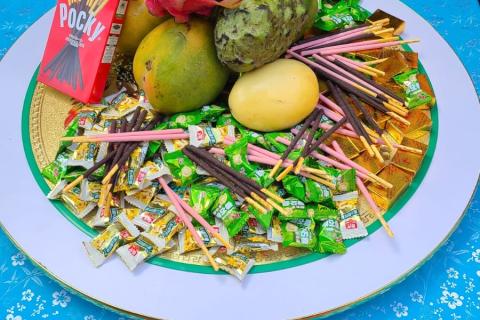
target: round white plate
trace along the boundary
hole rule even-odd
[[[21,131],[22,104],[30,80],[41,59],[53,12],[49,12],[30,28],[11,49],[0,64],[0,93],[3,100],[3,119],[0,131],[2,181],[0,188],[0,220],[7,232],[29,256],[63,284],[102,304],[133,314],[156,318],[193,319],[284,319],[326,314],[365,299],[401,280],[430,256],[455,228],[462,216],[477,182],[480,166],[476,144],[480,131],[477,123],[480,119],[479,101],[471,80],[461,63],[452,50],[430,25],[398,0],[364,0],[364,6],[372,11],[379,7],[407,21],[406,38],[421,38],[422,42],[413,47],[418,52],[436,93],[439,111],[439,130],[436,150],[430,168],[421,184],[409,201],[389,223],[397,236],[392,240],[383,232],[377,232],[350,248],[345,256],[333,256],[297,267],[272,272],[251,274],[242,284],[232,277],[185,272],[146,265],[138,272],[130,273],[119,259],[113,259],[99,269],[93,268],[80,245],[87,237],[61,215],[44,196],[32,176],[24,154]]]

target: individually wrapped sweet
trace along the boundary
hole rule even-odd
[[[140,101],[137,99],[128,95],[125,91],[116,96],[110,103],[111,107],[107,109],[103,112],[103,116],[112,119],[119,119],[135,111],[140,105]]]
[[[350,169],[346,170],[342,170],[339,175],[335,176],[335,178],[333,181],[336,187],[335,190],[338,193],[344,193],[354,191],[356,190],[356,170],[354,169]]]
[[[198,178],[197,169],[196,165],[181,151],[177,151],[173,152],[164,154],[163,158],[165,163],[168,167],[174,179],[174,182],[179,185],[188,185],[194,182]]]
[[[132,222],[137,226],[147,231],[151,228],[152,224],[159,218],[163,216],[168,210],[173,211],[173,205],[166,195],[160,194],[155,196],[153,200],[143,209],[139,215],[134,218]]]
[[[96,122],[99,115],[106,107],[107,106],[101,105],[89,105],[82,107],[79,111],[77,117],[78,121],[78,125],[79,127],[87,130],[91,130]]]
[[[332,193],[330,189],[326,186],[318,182],[311,179],[307,179],[303,179],[305,188],[305,198],[307,202],[310,202],[326,204],[330,204],[332,200]]]
[[[65,204],[68,209],[75,214],[75,216],[79,218],[83,218],[96,207],[96,203],[81,200],[80,195],[81,191],[79,187],[75,187],[70,190],[61,194],[60,198]]]
[[[255,217],[251,217],[251,215],[247,221],[247,224],[243,227],[241,233],[246,232],[259,235],[263,235],[266,234],[266,228],[265,228],[259,223]]]
[[[81,184],[81,186],[80,199],[86,201],[93,201],[98,202],[99,198],[100,198],[101,190],[103,186],[101,183],[87,180],[89,179],[84,179]]]
[[[214,105],[208,105],[210,106],[205,106],[198,110],[176,114],[171,117],[168,122],[168,127],[172,129],[177,128],[188,128],[189,126],[201,124],[202,122],[209,121],[214,121],[223,113],[224,113],[226,108],[220,106]]]
[[[283,246],[287,247],[288,246],[301,248],[305,248],[310,250],[314,249],[317,243],[317,238],[315,234],[315,223],[313,219],[306,218],[308,219],[294,219],[287,221],[282,224],[282,228]]]
[[[77,144],[72,144],[71,149],[73,149],[73,153],[70,157],[66,162],[67,166],[72,167],[82,167],[86,169],[90,168],[94,165],[96,156],[98,149],[98,145],[95,143],[79,143]]]
[[[122,245],[132,241],[140,235],[139,231],[128,219],[125,215],[120,215],[117,221],[106,228],[105,230],[90,241],[83,243],[89,257],[95,267],[98,267],[104,263],[108,257],[109,257]]]
[[[55,160],[42,169],[42,176],[52,183],[57,184],[61,180],[62,180],[64,176],[67,172],[67,162],[71,155],[71,151],[67,150],[60,153],[56,156]]]
[[[241,253],[235,252],[229,255],[224,248],[220,248],[214,255],[214,259],[221,269],[227,272],[241,281],[243,280],[255,263],[255,260]]]
[[[191,186],[190,190],[190,194],[189,201],[191,207],[195,210],[205,219],[209,222],[214,222],[214,218],[210,214],[210,210],[220,195],[221,193],[221,189],[213,185],[197,184]]]
[[[311,203],[307,204],[295,198],[287,198],[282,205],[284,212],[280,212],[279,215],[280,220],[305,219],[312,219],[316,221],[323,221],[332,217],[334,218],[338,217],[338,212],[335,208],[328,207],[318,203]]]
[[[271,226],[267,230],[267,239],[273,242],[279,243],[283,243],[283,239],[281,222],[279,218],[277,217],[273,217]]]
[[[248,154],[247,148],[249,143],[247,137],[243,137],[236,140],[236,142],[230,145],[224,149],[231,168],[235,170],[244,174],[251,174],[255,170],[255,166],[250,163],[247,156]]]
[[[55,185],[47,195],[47,198],[51,200],[58,199],[59,199],[63,190],[67,185],[69,183],[65,180],[62,180]],[[83,200],[82,198],[81,200]]]
[[[306,201],[306,189],[301,177],[294,175],[287,175],[282,181],[283,188],[291,195],[297,199],[298,199],[304,202]]]
[[[151,185],[153,180],[155,180],[163,176],[170,174],[170,170],[163,163],[160,159],[155,159],[155,161],[146,161],[142,167],[138,171],[137,175],[133,184],[136,189],[143,189]]]
[[[280,154],[284,152],[288,147],[284,144],[277,141],[277,138],[283,138],[287,139],[291,141],[293,138],[293,134],[289,133],[279,132],[272,132],[264,134],[264,137],[269,150],[275,153],[279,153]]]
[[[252,214],[261,226],[265,229],[269,227],[273,216],[275,212],[275,209],[268,210],[266,213],[261,212],[256,208],[251,205],[247,205],[246,207],[246,211],[250,214]]]
[[[234,126],[217,127],[203,126],[189,126],[188,130],[190,141],[190,145],[197,147],[202,147],[213,146],[224,142],[225,137],[235,138]]]
[[[141,233],[138,239],[131,243],[129,243],[118,248],[116,252],[128,268],[130,271],[134,271],[140,264],[155,256],[165,252],[172,249],[175,245],[175,241],[171,241],[162,248],[158,247],[155,243],[154,239],[149,234],[145,233]]]
[[[318,234],[318,244],[315,251],[322,253],[329,253],[342,254],[346,252],[346,247],[343,240],[338,219],[328,219],[321,224],[320,230]]]
[[[258,252],[271,251],[278,251],[278,243],[273,242],[268,240],[265,234],[251,233],[247,225],[242,230],[240,234],[235,238],[235,252],[238,252],[246,254],[254,254]]]
[[[125,199],[128,203],[136,207],[141,209],[145,209],[151,201],[157,192],[158,189],[156,185],[152,185],[148,187],[131,195],[126,196]]]
[[[161,216],[154,221],[151,225],[151,229],[147,232],[154,237],[159,238],[155,241],[161,241],[166,244],[181,230],[185,227],[182,221],[176,214],[174,211],[176,209],[172,208],[172,210]]]
[[[193,236],[189,229],[182,229],[178,234],[178,253],[182,254],[200,249]],[[209,248],[220,245],[208,232],[203,226],[198,226],[194,228],[204,243],[205,247]]]
[[[420,88],[420,84],[417,78],[418,71],[416,68],[394,77],[395,82],[402,86],[405,91],[405,96],[406,104],[409,109],[412,109],[421,105],[428,104],[432,102],[432,97]]]
[[[359,0],[340,0],[333,4],[328,2],[324,2],[321,10],[318,14],[314,24],[315,27],[324,31],[330,31],[353,26],[357,23],[363,23],[370,15],[370,13],[359,5]]]
[[[358,192],[352,192],[340,195],[336,195],[333,199],[339,211],[340,215],[340,229],[342,236],[344,240],[359,238],[367,236],[368,232],[363,222],[360,217],[358,210]]]
[[[138,189],[137,184],[136,186],[135,181],[138,175],[139,171],[145,160],[146,155],[148,148],[148,142],[144,142],[146,143],[141,143],[139,147],[138,147],[132,152],[130,156],[128,168],[126,172],[126,182],[127,186],[131,189],[131,188]]]
[[[221,220],[224,224],[228,231],[229,236],[232,237],[236,235],[242,228],[246,223],[248,219],[248,215],[247,213],[236,208],[236,204],[234,199],[231,193],[228,189],[224,189],[219,196],[212,208],[212,214]]]
[[[268,188],[275,180],[274,178],[270,178],[269,175],[271,170],[266,170],[262,168],[258,167],[256,167],[253,171],[247,174],[248,177],[256,182],[261,186],[264,188]]]
[[[213,205],[211,213],[218,218],[222,220],[226,217],[227,217],[229,211],[236,209],[236,203],[231,192],[227,189],[223,189],[217,199]]]
[[[185,147],[189,145],[190,143],[189,139],[175,139],[173,140],[165,140],[164,142],[166,151],[169,152],[173,152],[181,150]]]

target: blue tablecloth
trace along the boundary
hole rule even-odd
[[[477,192],[465,218],[458,229],[443,247],[436,253],[432,259],[407,279],[390,290],[357,307],[331,317],[332,320],[391,319],[401,318],[408,319],[480,319],[480,192]],[[0,319],[15,320],[42,318],[97,320],[124,319],[128,318],[99,307],[67,291],[36,268],[18,251],[4,234],[0,232]],[[476,0],[403,0],[430,22],[448,41],[463,61],[478,89],[480,88],[480,3]],[[0,57],[2,57],[13,43],[30,25],[55,4],[55,0],[0,0]]]

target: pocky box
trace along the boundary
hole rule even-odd
[[[84,103],[97,103],[101,100],[112,61],[124,20],[124,16],[128,5],[128,0],[58,0],[51,29],[39,72],[38,81],[56,89]]]

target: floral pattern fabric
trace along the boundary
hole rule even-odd
[[[397,319],[434,319],[441,320],[480,319],[480,190],[475,195],[464,219],[458,229],[442,248],[424,265],[405,280],[388,291],[354,308],[332,316],[330,320]],[[0,320],[48,319],[111,320],[129,319],[120,315],[89,302],[63,288],[37,268],[0,232]],[[447,40],[460,57],[468,70],[478,91],[480,87],[480,3],[476,0],[402,0],[430,22]],[[0,0],[0,59],[13,43],[30,25],[55,4],[55,0]]]

